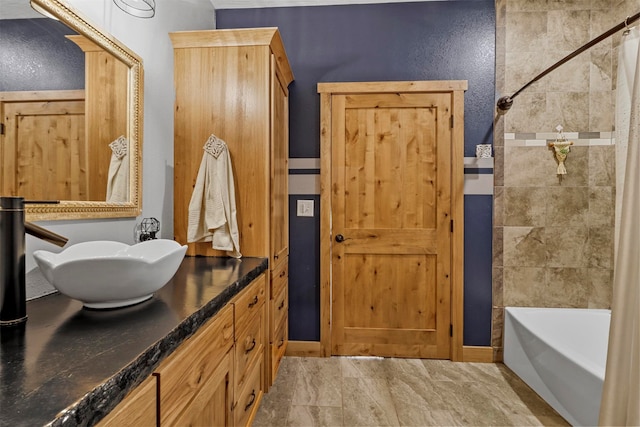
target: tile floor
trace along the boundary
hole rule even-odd
[[[316,358],[284,357],[276,381],[268,394],[264,396],[253,425],[278,427],[291,426],[486,426],[568,426],[564,420],[503,364],[457,363],[440,360],[377,358],[348,358],[344,357]]]

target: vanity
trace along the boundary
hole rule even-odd
[[[266,334],[265,307],[267,258],[186,257],[172,280],[149,300],[136,305],[114,310],[87,310],[81,304],[58,293],[27,302],[28,319],[22,330],[2,329],[0,360],[0,425],[15,426],[49,425],[53,426],[130,425],[249,425],[253,419],[264,390]]]

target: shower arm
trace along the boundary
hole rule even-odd
[[[594,39],[585,44],[546,69],[531,80],[510,96],[504,96],[498,99],[497,104],[497,110],[499,114],[505,114],[512,106],[514,98],[532,84],[549,73],[578,55],[605,39],[628,26],[639,19],[640,19],[640,12],[628,17],[625,20]]]

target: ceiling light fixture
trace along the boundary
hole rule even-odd
[[[113,0],[117,7],[124,11],[126,13],[136,17],[143,18],[152,18],[155,14],[155,0]]]

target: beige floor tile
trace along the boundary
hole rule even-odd
[[[306,406],[291,406],[287,422],[287,426],[292,427],[324,427],[343,426],[343,416],[341,407]]]
[[[313,358],[284,357],[276,382],[263,399],[254,423],[255,427],[319,426],[454,426],[568,426],[564,419],[503,364],[460,363],[443,360],[400,359],[390,358],[349,358],[345,357]]]

